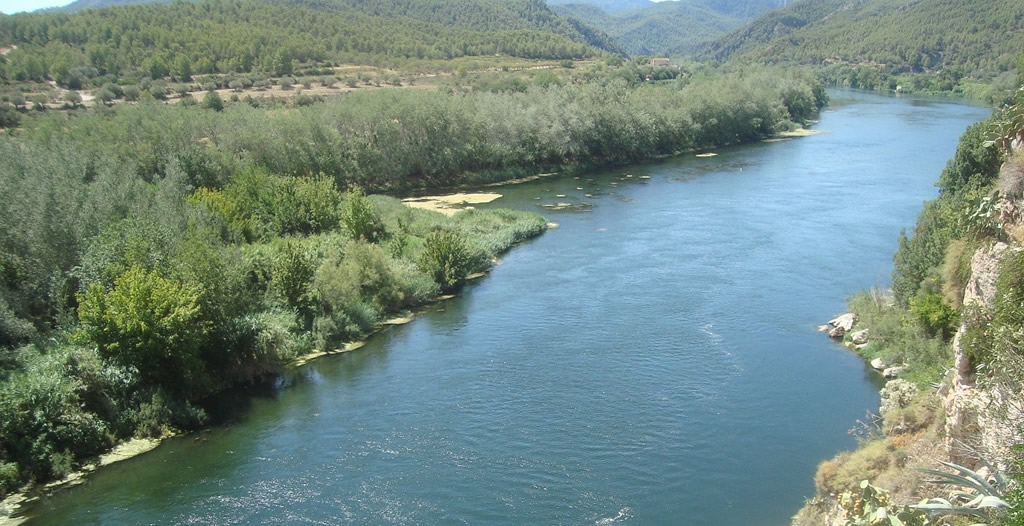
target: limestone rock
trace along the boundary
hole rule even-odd
[[[869,329],[864,329],[851,333],[851,340],[854,345],[865,345],[868,341],[869,333]]]
[[[907,367],[906,365],[902,365],[885,368],[882,375],[889,379],[896,378],[902,374],[906,371]]]
[[[828,335],[833,338],[842,338],[847,332],[851,330],[856,321],[856,316],[852,313],[846,313],[829,321],[828,324],[832,328],[828,331]]]
[[[883,371],[886,367],[882,359],[880,358],[875,358],[869,362],[872,368],[879,371]]]

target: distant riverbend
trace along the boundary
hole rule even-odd
[[[846,430],[879,402],[874,374],[855,356],[814,331],[821,318],[843,311],[846,297],[864,287],[887,284],[898,231],[910,226],[964,128],[988,115],[988,109],[941,101],[838,92],[814,128],[825,133],[782,141],[721,149],[712,157],[684,156],[617,169],[545,178],[497,189],[503,196],[476,208],[507,207],[538,211],[560,226],[508,253],[488,278],[472,282],[459,297],[433,306],[410,323],[388,327],[356,351],[323,358],[291,371],[267,391],[227,402],[227,425],[167,441],[150,453],[105,467],[81,485],[39,501],[27,510],[30,525],[97,524],[716,524],[783,525],[812,492],[815,465],[854,443]]]

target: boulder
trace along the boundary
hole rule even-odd
[[[880,358],[875,358],[869,362],[872,368],[879,371],[883,371],[886,367],[882,359]]]
[[[856,322],[856,316],[852,313],[846,313],[829,321],[828,325],[832,327],[828,332],[828,335],[833,338],[841,338],[849,331],[850,331]]]
[[[901,365],[899,366],[895,366],[884,369],[883,374],[884,377],[889,379],[896,378],[902,374],[907,369],[907,365]]]
[[[868,341],[869,333],[869,329],[863,329],[858,331],[857,331],[850,334],[852,343],[855,345],[865,345]]]

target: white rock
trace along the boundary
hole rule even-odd
[[[871,368],[882,371],[886,368],[884,363],[881,358],[875,358],[870,361]]]
[[[858,331],[851,333],[851,340],[853,344],[858,345],[862,345],[868,342],[869,333],[869,329],[863,329]]]
[[[907,368],[906,364],[899,366],[889,367],[883,370],[883,376],[887,378],[896,378],[902,374]]]

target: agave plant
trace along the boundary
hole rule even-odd
[[[926,512],[930,515],[954,515],[967,516],[983,519],[1000,519],[1006,517],[1011,507],[1004,499],[1008,483],[1006,476],[1000,471],[995,469],[979,455],[983,463],[994,475],[994,483],[990,483],[987,479],[976,471],[950,462],[940,462],[955,472],[926,469],[920,471],[938,477],[928,482],[956,486],[967,490],[955,490],[951,492],[948,499],[938,498],[927,499],[910,508]],[[976,523],[976,526],[986,523]]]

